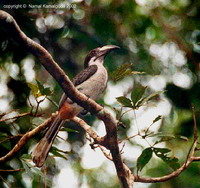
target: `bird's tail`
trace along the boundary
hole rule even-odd
[[[44,166],[43,165],[48,155],[50,149],[56,136],[59,131],[61,127],[64,122],[64,121],[60,119],[60,116],[59,113],[53,121],[49,128],[46,132],[42,139],[40,141],[36,146],[33,151],[32,156],[33,161],[36,165],[38,167]]]

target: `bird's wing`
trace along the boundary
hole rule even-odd
[[[84,82],[88,79],[93,75],[94,75],[97,70],[97,66],[96,65],[92,65],[83,70],[78,74],[75,77],[72,81],[75,87],[76,86],[77,86]],[[59,105],[59,109],[62,106],[67,99],[68,98],[64,92],[60,100]]]
[[[92,65],[83,70],[78,74],[77,74],[73,80],[72,81],[75,86],[78,86],[79,85],[88,79],[93,75],[95,75],[93,74],[97,71],[97,67],[96,65]]]

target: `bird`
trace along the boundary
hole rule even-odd
[[[101,95],[105,89],[107,85],[108,78],[108,74],[106,69],[104,66],[104,60],[107,55],[112,51],[121,48],[115,45],[104,45],[106,46],[96,48],[90,51],[86,57],[84,61],[84,69],[79,73],[75,76],[72,82],[77,89],[88,97],[96,101]],[[42,138],[35,147],[32,153],[32,159],[36,166],[37,167],[42,167],[44,164],[49,152],[52,145],[58,133],[64,122],[68,121],[77,115],[81,113],[85,113],[84,108],[80,106],[76,103],[71,100],[64,92],[59,103],[58,113],[55,118],[51,122],[49,127]]]

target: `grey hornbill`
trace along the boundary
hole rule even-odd
[[[107,76],[107,71],[104,66],[104,59],[108,53],[120,47],[113,45],[106,45],[108,46],[99,47],[90,51],[86,57],[84,63],[84,69],[73,79],[73,83],[79,91],[83,93],[87,96],[94,100],[97,100],[106,88],[108,75]],[[40,141],[36,146],[32,154],[32,158],[37,167],[41,167],[44,163],[50,149],[56,136],[62,125],[66,120],[70,120],[84,110],[82,107],[75,103],[70,99],[64,93],[61,98],[59,105],[58,115],[54,119],[43,137]]]

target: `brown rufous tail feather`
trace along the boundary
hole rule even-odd
[[[42,139],[40,141],[36,146],[33,151],[32,156],[33,161],[36,165],[38,167],[42,167],[48,155],[50,149],[56,136],[60,129],[64,121],[62,121],[58,115],[54,120],[47,131],[46,132]]]

